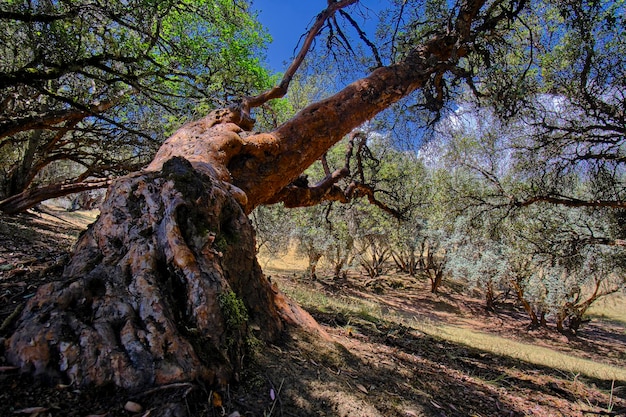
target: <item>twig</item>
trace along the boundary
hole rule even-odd
[[[24,303],[19,303],[16,307],[12,313],[3,321],[1,326],[0,327],[0,332],[4,331],[22,311],[24,307]]]
[[[160,391],[169,389],[184,388],[188,388],[185,393],[185,397],[194,387],[194,385],[190,383],[174,383],[166,385],[160,386],[137,394],[133,397],[138,398],[143,397],[154,393]]]
[[[280,394],[284,383],[284,378],[283,378],[279,387],[277,391],[274,392],[275,397],[273,401],[272,406],[269,412],[266,417],[271,417],[277,403],[280,403],[280,407],[281,415],[283,414],[282,407],[282,402],[280,398]],[[270,379],[270,384],[272,385],[272,389],[275,388],[273,384]]]

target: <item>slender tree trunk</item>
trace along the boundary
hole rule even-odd
[[[495,312],[495,293],[493,287],[493,283],[490,279],[487,283],[486,287],[485,298],[485,307],[486,311],[491,312]]]
[[[316,272],[317,268],[317,265],[322,256],[322,254],[313,250],[310,250],[308,254],[308,261],[307,274],[309,279],[316,280],[317,278]]]
[[[38,145],[44,132],[36,130],[31,132],[24,146],[23,157],[13,166],[2,180],[0,192],[0,201],[4,198],[16,195],[24,191],[30,184],[35,176],[32,170],[35,160]],[[2,210],[1,205],[0,210]]]
[[[511,280],[511,284],[517,296],[518,300],[522,305],[523,308],[528,315],[531,321],[530,327],[534,328],[541,326],[540,319],[533,309],[531,305],[525,297],[524,295],[524,291],[520,284],[515,280]]]

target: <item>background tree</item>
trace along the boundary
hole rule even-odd
[[[154,2],[138,0],[130,2],[104,2],[71,1],[36,2],[10,1],[0,5],[0,166],[0,209],[11,214],[23,210],[45,199],[96,187],[105,187],[111,178],[137,170],[149,162],[164,139],[183,121],[217,107],[222,107],[236,98],[269,87],[269,77],[261,65],[261,51],[268,39],[250,12],[249,2],[215,0],[197,1],[177,0]]]
[[[611,208],[619,216],[623,207],[624,157],[623,153],[625,92],[623,59],[624,6],[622,2],[603,1],[583,2],[541,2],[521,13],[517,24],[503,38],[495,38],[492,42],[518,46],[521,38],[527,47],[500,48],[471,56],[468,65],[489,64],[480,83],[476,85],[475,105],[469,105],[458,112],[457,127],[481,124],[480,119],[489,121],[473,135],[480,144],[491,142],[503,152],[508,152],[505,166],[513,167],[505,173],[527,181],[508,182],[499,168],[467,162],[489,179],[493,185],[491,206],[518,207],[542,202],[584,208]],[[614,235],[603,236],[605,243],[618,244],[621,231]]]
[[[274,257],[287,253],[291,245],[291,234],[294,228],[294,223],[293,218],[282,205],[277,204],[269,206],[259,206],[250,214],[250,219],[256,233],[256,247],[258,252],[263,251]]]

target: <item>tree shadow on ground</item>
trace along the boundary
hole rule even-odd
[[[563,372],[438,339],[396,324],[379,322],[374,323],[354,317],[346,317],[344,312],[313,312],[314,317],[327,328],[336,343],[326,344],[299,335],[280,347],[274,347],[264,355],[261,365],[275,386],[282,385],[280,415],[293,416],[334,415],[341,416],[543,416],[582,416],[586,411],[596,414],[604,412],[611,401],[607,393],[611,387],[611,381],[565,376]],[[614,409],[626,406],[623,394],[613,394]],[[267,385],[265,391],[268,402],[271,387]]]

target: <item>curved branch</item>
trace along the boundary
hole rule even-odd
[[[78,14],[78,9],[74,9],[66,13],[60,14],[30,13],[26,13],[9,11],[0,11],[0,20],[10,20],[26,22],[33,22],[48,23],[69,18],[75,18]]]
[[[375,195],[375,189],[370,185],[354,182],[349,185],[345,191],[345,194],[348,199],[352,199],[360,197],[367,197],[369,203],[377,207],[390,214],[394,217],[400,220],[405,220],[405,219],[401,212],[389,206],[383,202],[377,199]]]
[[[371,49],[375,59],[378,68],[383,66],[383,64],[379,53],[374,43],[370,41],[364,31],[360,27],[356,21],[347,13],[342,10],[338,11],[341,15],[341,16],[348,20],[358,33],[362,41]]]
[[[300,51],[286,71],[280,83],[271,89],[257,96],[244,99],[242,106],[247,114],[251,108],[258,107],[273,99],[280,98],[286,94],[290,83],[310,49],[313,42],[327,20],[332,17],[337,10],[344,8],[357,2],[359,0],[343,0],[335,2],[329,2],[328,8],[321,12],[317,17],[312,27],[308,32]]]
[[[295,181],[287,186],[274,196],[272,200],[268,201],[267,204],[272,204],[282,202],[286,208],[305,207],[313,206],[325,201],[337,201],[346,203],[350,200],[342,189],[335,184],[350,173],[346,168],[342,168],[335,171],[313,186],[309,187],[308,184]]]
[[[23,131],[39,129],[52,129],[60,123],[64,122],[75,123],[87,117],[104,112],[110,109],[120,102],[127,94],[132,92],[129,90],[124,90],[111,98],[101,102],[96,102],[90,105],[79,108],[75,108],[48,112],[43,115],[33,115],[22,117],[8,119],[0,122],[0,139]],[[58,129],[66,130],[62,127]]]
[[[391,42],[392,54],[393,60],[395,60],[397,54],[396,39],[398,35],[399,30],[402,19],[402,15],[404,14],[404,10],[407,3],[406,1],[402,3],[398,16],[398,19],[395,26],[393,34],[391,38]]]
[[[88,66],[96,66],[108,61],[112,61],[127,64],[137,63],[141,58],[135,57],[118,56],[113,54],[103,53],[69,62],[64,62],[60,64],[41,69],[34,68],[31,66],[24,67],[16,71],[0,73],[0,89],[22,84],[34,86],[38,82],[57,79],[64,75],[81,69]]]

